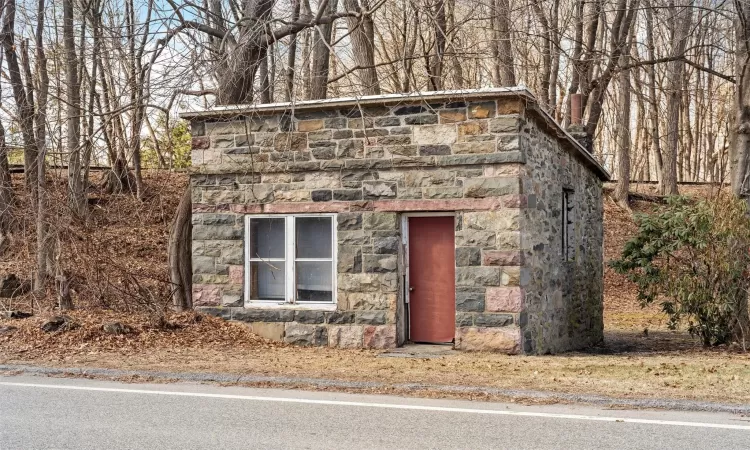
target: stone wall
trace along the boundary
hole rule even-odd
[[[551,246],[538,245],[558,238],[553,206],[559,197],[555,190],[569,184],[575,191],[576,203],[599,202],[589,207],[580,206],[580,217],[601,220],[601,184],[571,144],[549,136],[544,116],[532,116],[520,96],[479,95],[433,100],[415,99],[298,110],[247,111],[231,116],[225,114],[191,116],[194,172],[191,177],[193,208],[193,286],[195,306],[228,319],[245,321],[260,335],[293,343],[347,347],[390,348],[405,341],[407,331],[404,313],[404,251],[400,217],[405,212],[453,211],[456,218],[456,348],[468,350],[494,350],[508,353],[558,351],[577,346],[576,331],[601,321],[601,307],[596,318],[581,317],[602,302],[588,281],[565,284],[562,274],[547,274],[544,264],[558,264]],[[244,215],[250,214],[318,213],[337,213],[338,231],[338,289],[335,310],[315,310],[288,307],[264,308],[257,304],[244,305]],[[601,248],[589,250],[586,238],[597,238],[596,229],[578,228],[581,257],[564,265],[570,276],[579,277],[598,264],[599,288],[601,283]],[[569,165],[564,169],[553,168],[558,161]],[[572,304],[551,306],[552,302]]]
[[[527,207],[523,210],[522,227],[522,256],[524,260],[522,279],[525,310],[523,329],[523,349],[525,353],[555,353],[583,348],[599,343],[603,338],[603,218],[602,181],[570,153],[560,147],[559,140],[532,121],[527,121],[523,127],[526,161],[521,174],[522,187],[527,199]],[[562,195],[565,190],[569,191],[570,213],[568,260],[566,260],[563,247]]]

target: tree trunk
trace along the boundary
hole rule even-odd
[[[347,11],[354,11],[360,13],[362,17],[347,17],[347,24],[350,36],[354,61],[359,70],[358,71],[361,85],[361,90],[364,95],[380,95],[380,88],[375,64],[374,43],[374,26],[372,18],[369,14],[362,14],[369,11],[368,0],[361,0],[361,7],[357,0],[344,0],[344,6]]]
[[[619,96],[619,112],[616,126],[618,166],[617,167],[617,185],[614,191],[614,199],[622,208],[629,209],[630,168],[631,164],[630,155],[631,151],[631,133],[630,129],[631,113],[631,100],[630,69],[620,70],[618,77],[620,91]],[[623,67],[629,65],[630,48],[625,50],[620,58],[620,66]]]
[[[73,10],[73,0],[63,0],[63,37],[65,53],[66,78],[67,138],[68,166],[68,204],[75,215],[80,218],[86,217],[87,205],[85,189],[83,182],[80,146],[80,86],[78,76],[78,62],[74,37]]]
[[[0,122],[0,256],[4,254],[10,243],[11,237],[11,230],[13,218],[13,213],[12,209],[14,201],[9,166],[4,126]],[[0,103],[2,98],[0,94]]]
[[[733,193],[750,205],[750,3],[737,0],[734,5],[738,12],[738,16],[735,20],[736,60],[736,92],[735,96],[736,108],[736,127],[733,146],[731,154],[731,184]]]
[[[173,284],[173,305],[178,310],[184,310],[192,308],[192,273],[191,254],[192,236],[191,213],[191,187],[189,183],[179,203],[178,209],[171,228],[168,247],[168,257],[171,283]]]
[[[516,81],[515,70],[513,58],[511,24],[511,12],[509,0],[495,0],[494,3],[493,25],[495,42],[493,46],[493,51],[496,57],[495,62],[495,71],[496,85],[501,87],[516,86]]]
[[[319,25],[312,29],[313,37],[312,62],[309,99],[325,99],[327,96],[327,90],[329,70],[331,37],[333,28],[333,22],[327,24]],[[337,6],[337,0],[329,0],[327,14],[332,14],[336,12]]]
[[[287,60],[286,79],[285,100],[290,103],[294,98],[294,83],[296,60],[297,38],[297,33],[290,34],[290,42],[288,48]],[[292,0],[292,21],[298,21],[300,10],[300,0]]]
[[[668,63],[666,80],[667,84],[666,134],[667,144],[664,153],[664,164],[662,168],[662,181],[660,188],[660,195],[674,195],[678,194],[677,181],[677,162],[679,142],[679,130],[683,83],[684,61],[676,60]],[[692,21],[692,2],[688,6],[671,8],[674,13],[671,21],[673,25],[672,36],[672,56],[682,56],[685,52]]]

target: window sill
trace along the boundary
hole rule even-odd
[[[335,303],[323,303],[295,304],[275,302],[254,301],[244,303],[244,308],[249,309],[279,309],[302,310],[331,311],[335,311],[337,306]]]

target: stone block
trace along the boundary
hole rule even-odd
[[[210,146],[210,139],[207,137],[193,137],[191,141],[191,149],[194,150],[204,150],[209,148]]]
[[[497,249],[504,250],[516,250],[521,248],[521,239],[520,232],[516,231],[512,231],[506,232],[497,233],[496,238],[496,245]]]
[[[339,231],[352,230],[357,230],[362,228],[362,213],[339,213],[337,216],[337,225]]]
[[[274,138],[274,150],[278,152],[291,151],[299,151],[307,149],[307,137],[306,133],[278,133]]]
[[[380,326],[365,326],[364,330],[363,343],[365,348],[378,349],[396,348],[396,325],[382,325]]]
[[[356,316],[354,311],[334,311],[327,314],[327,323],[340,325],[345,324],[351,324],[355,323]]]
[[[373,181],[365,181],[362,183],[363,191],[363,195],[365,199],[394,198],[397,196],[397,186],[395,182]]]
[[[466,351],[480,351],[495,352],[511,354],[516,354],[520,352],[521,337],[519,327],[510,327],[502,328],[468,327],[457,328],[456,339],[455,348]]]
[[[474,325],[478,327],[503,327],[508,326],[513,324],[513,316],[509,314],[477,314],[474,318]]]
[[[503,312],[514,313],[521,312],[523,308],[523,292],[521,288],[516,286],[512,287],[503,286],[501,287],[488,287],[485,294],[486,311],[491,312]]]
[[[464,182],[464,193],[466,197],[477,198],[491,197],[512,194],[518,194],[520,190],[520,182],[518,178],[510,177],[483,177],[485,178],[467,179]]]
[[[405,186],[425,187],[440,186],[453,186],[455,182],[455,176],[453,171],[443,170],[412,170],[405,173],[403,182]]]
[[[385,325],[387,321],[386,311],[370,310],[363,311],[356,311],[356,323],[366,325]]]
[[[365,212],[363,215],[363,228],[366,230],[398,230],[398,217],[396,213],[376,212]]]
[[[479,266],[481,263],[481,251],[479,247],[457,247],[455,251],[455,260],[456,266],[460,267],[467,266]]]
[[[323,119],[317,119],[315,120],[305,120],[298,122],[297,126],[297,130],[301,132],[307,132],[319,130],[323,129],[325,124]]]
[[[192,273],[195,274],[201,273],[210,274],[216,273],[216,258],[207,256],[193,256],[192,261]]]
[[[315,325],[291,322],[285,324],[285,331],[284,342],[304,346],[320,346],[328,344],[328,340],[327,327]]]
[[[468,107],[468,117],[471,119],[483,119],[490,118],[495,116],[496,108],[494,101],[485,102],[471,103]]]
[[[398,268],[398,260],[396,255],[372,254],[366,254],[363,258],[363,270],[367,273],[381,273],[396,272]]]
[[[395,306],[396,294],[377,292],[355,293],[347,293],[345,296],[345,300],[347,305],[347,309],[354,310],[385,310],[390,308],[392,302]]]
[[[225,246],[221,249],[221,255],[219,259],[219,263],[222,264],[239,265],[244,264],[244,251],[242,243],[238,240],[235,245]]]
[[[374,122],[372,118],[352,118],[354,119],[349,119],[348,124],[348,128],[355,130],[360,129],[358,130],[369,128],[373,128]]]
[[[439,120],[441,124],[449,124],[454,123],[461,122],[465,121],[467,117],[466,110],[462,109],[455,110],[443,110],[439,111]]]
[[[245,201],[249,203],[271,203],[274,199],[274,193],[273,186],[268,185],[264,184],[256,184],[254,185],[242,185],[245,186]]]
[[[457,136],[456,125],[431,125],[429,126],[425,126],[415,127],[413,131],[413,143],[424,146],[428,145],[432,146],[437,145],[450,145],[456,142]]]
[[[198,240],[209,240],[242,239],[244,235],[244,231],[241,227],[233,226],[221,226],[199,225],[194,225],[192,232],[193,239]]]
[[[308,142],[317,142],[324,141],[329,142],[332,138],[332,130],[322,130],[320,131],[316,131],[308,133]]]
[[[311,192],[311,198],[313,202],[324,202],[332,200],[332,190],[316,190]]]
[[[451,154],[451,145],[421,145],[418,147],[419,151],[419,155],[422,156],[447,155]]]
[[[501,268],[481,266],[473,266],[469,267],[456,267],[456,286],[468,286],[472,287],[477,286],[499,286],[501,283]]]
[[[222,294],[221,302],[222,306],[229,307],[240,307],[244,305],[243,295],[241,291],[236,291],[232,292],[224,291]]]
[[[278,202],[307,202],[311,200],[311,192],[307,190],[292,190],[288,191],[275,191],[275,200]]]
[[[342,246],[347,246],[366,245],[371,243],[371,234],[360,230],[353,230],[349,231],[340,231],[338,234],[338,244]]]
[[[495,143],[491,141],[475,141],[473,142],[460,142],[453,145],[452,148],[454,154],[487,154],[495,152]]]
[[[521,267],[502,267],[501,281],[502,285],[507,286],[520,286],[521,271]]]
[[[337,273],[362,273],[362,255],[360,247],[344,246],[340,246],[338,251],[337,268]]]
[[[520,119],[518,115],[503,115],[491,120],[490,121],[489,128],[492,133],[511,133],[518,132],[520,127]]]
[[[212,137],[211,142],[211,148],[219,149],[223,149],[235,147],[234,135],[221,135]]]
[[[333,196],[333,200],[340,201],[349,201],[362,200],[363,196],[363,192],[362,189],[337,189],[332,192]]]
[[[228,274],[230,283],[240,285],[244,284],[244,265],[229,265],[228,268]]]
[[[348,326],[332,326],[328,327],[328,343],[329,347],[348,349],[355,349],[363,347],[364,331],[364,327],[350,325]]]
[[[346,129],[342,129],[340,130],[333,130],[332,137],[332,138],[337,140],[342,139],[351,139],[354,135],[353,131],[351,130]]]
[[[342,117],[335,117],[333,118],[326,118],[324,121],[324,127],[328,129],[334,129],[336,130],[346,128],[347,124],[347,119]],[[339,139],[338,137],[334,139]]]
[[[294,315],[294,310],[288,309],[278,309],[242,308],[232,313],[232,319],[245,322],[289,322],[293,321]]]
[[[337,157],[342,159],[363,158],[364,156],[364,140],[360,139],[347,139],[345,140],[340,140],[338,143]]]
[[[375,119],[374,124],[377,127],[395,127],[401,125],[401,121],[399,117],[380,117]]]
[[[274,341],[282,341],[285,333],[285,324],[278,322],[253,322],[249,324],[251,332],[261,337]]]
[[[412,105],[410,106],[399,106],[393,109],[392,113],[397,116],[417,114],[427,111],[429,111],[421,105]]]
[[[487,133],[487,125],[486,121],[473,121],[457,125],[458,136],[463,137],[468,136],[481,135]]]
[[[456,290],[456,311],[469,312],[483,312],[485,309],[485,289],[460,288]]]
[[[312,310],[295,310],[294,320],[295,322],[305,324],[322,324],[326,322],[326,314],[324,311]]]
[[[459,198],[463,197],[463,187],[430,187],[423,189],[423,197],[426,199],[440,199],[455,198]]]
[[[399,238],[394,236],[385,236],[383,237],[373,237],[373,244],[372,252],[376,254],[397,254],[400,243]]]
[[[469,229],[456,232],[455,239],[456,246],[465,246],[469,247],[473,246],[481,248],[494,248],[496,245],[496,235],[494,231],[474,230],[467,230]]]
[[[473,326],[473,320],[475,314],[464,312],[457,312],[456,314],[455,325],[457,328],[462,327],[469,327]]]
[[[520,209],[501,209],[492,211],[469,212],[463,213],[463,225],[464,229],[490,230],[499,232],[508,231],[514,231],[519,230],[520,222]]]
[[[491,266],[519,266],[523,265],[523,254],[519,251],[497,250],[488,250],[482,253],[482,265]]]
[[[217,306],[221,305],[221,287],[217,285],[197,284],[193,284],[192,289],[193,305],[194,307],[205,306]]]
[[[396,273],[360,273],[356,274],[338,274],[338,287],[339,291],[348,292],[359,292],[363,293],[382,292],[397,292],[398,284],[398,278]]]
[[[420,125],[437,124],[438,120],[437,115],[433,114],[419,114],[421,115],[416,115],[404,117],[404,125]]]

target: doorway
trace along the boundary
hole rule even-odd
[[[454,215],[445,216],[407,216],[408,224],[408,292],[409,314],[409,337],[412,342],[433,343],[449,343],[454,340],[455,330],[455,270]]]

